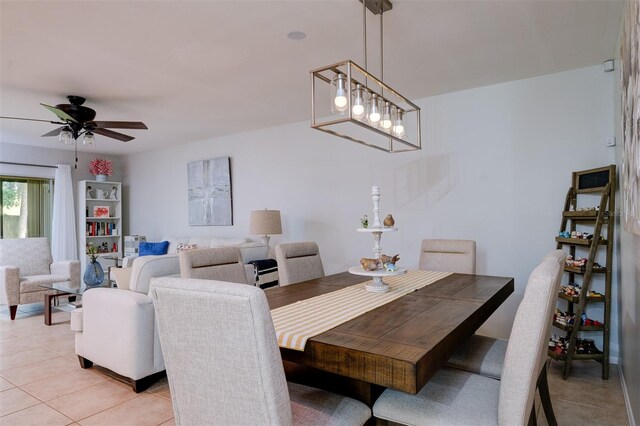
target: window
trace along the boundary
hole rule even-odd
[[[1,189],[0,194],[1,217],[0,224],[0,238],[46,237],[51,238],[51,227],[53,196],[53,180],[49,179],[0,176]]]

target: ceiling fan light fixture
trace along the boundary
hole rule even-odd
[[[64,145],[69,145],[73,144],[74,140],[73,138],[73,134],[71,130],[67,125],[60,133],[59,136],[59,140],[60,142],[66,144]]]
[[[93,133],[91,131],[87,131],[84,135],[83,140],[83,144],[86,145],[94,145],[95,141],[95,137]]]

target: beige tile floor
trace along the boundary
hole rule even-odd
[[[148,390],[139,394],[134,393],[128,385],[117,379],[114,374],[99,368],[81,369],[74,350],[74,335],[69,326],[70,313],[54,310],[52,326],[48,327],[43,324],[43,304],[19,306],[16,321],[10,321],[6,306],[0,307],[0,426],[19,425],[171,425],[175,424],[168,386],[166,379],[159,380]]]
[[[551,397],[555,415],[559,425],[629,425],[629,421],[622,391],[617,365],[610,364],[610,380],[601,380],[601,365],[594,361],[580,361],[572,363],[572,371],[570,377],[564,381],[561,376],[564,364],[556,361],[551,361],[548,377]],[[540,411],[538,424],[547,425],[544,415]]]
[[[10,321],[7,306],[0,306],[0,426],[21,425],[173,425],[174,421],[170,394],[166,379],[160,380],[144,393],[136,394],[113,374],[98,367],[85,370],[81,369],[74,351],[74,337],[69,328],[69,312],[54,311],[52,327],[43,325],[43,308],[41,304],[20,306],[16,320]],[[612,364],[610,381],[601,380],[599,364],[592,361],[575,363],[570,379],[563,381],[560,376],[562,365],[557,362],[551,362],[549,374],[550,390],[557,419],[560,425],[629,425],[616,366]],[[537,403],[539,424],[547,424]]]

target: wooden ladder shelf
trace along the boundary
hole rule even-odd
[[[602,378],[606,380],[609,376],[609,350],[610,332],[612,260],[614,235],[615,189],[616,169],[614,165],[572,173],[572,185],[567,192],[560,229],[560,233],[569,232],[571,237],[556,236],[557,249],[569,246],[569,253],[575,261],[577,251],[589,251],[584,266],[565,265],[565,272],[568,277],[568,284],[576,285],[576,279],[581,279],[581,288],[578,295],[568,295],[561,291],[558,297],[567,307],[567,315],[573,315],[573,324],[554,321],[552,326],[565,332],[565,344],[566,352],[560,353],[550,347],[548,353],[550,357],[564,362],[563,376],[564,380],[570,375],[572,360],[597,360],[602,366]],[[603,323],[595,325],[582,325],[582,316],[588,304],[604,304]],[[600,333],[602,337],[602,352],[593,344],[586,350],[579,337],[585,333]],[[600,195],[598,208],[589,210],[578,207],[579,196],[588,194]],[[575,238],[572,233],[592,227],[593,236],[589,239]],[[595,278],[598,283],[602,281],[600,277],[604,278],[604,294],[596,293],[590,294]],[[596,263],[602,247],[606,250],[604,267]],[[602,234],[606,231],[606,237]]]

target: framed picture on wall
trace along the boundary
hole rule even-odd
[[[189,225],[196,226],[228,226],[233,225],[230,162],[230,157],[221,157],[212,159],[190,162],[188,164],[188,203]]]
[[[93,217],[100,218],[108,218],[109,216],[109,206],[94,206],[93,209]]]

